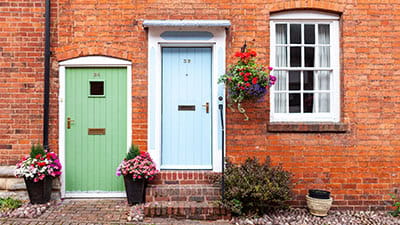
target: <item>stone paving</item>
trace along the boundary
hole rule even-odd
[[[33,219],[13,218],[0,218],[0,225],[9,224],[23,225],[27,224],[44,225],[53,225],[64,224],[62,225],[83,224],[87,225],[92,224],[222,224],[229,224],[229,221],[205,221],[183,220],[179,220],[159,218],[147,218],[143,223],[131,222],[127,222],[127,218],[130,208],[125,199],[112,199],[104,200],[94,199],[92,200],[64,200],[51,207],[43,214],[37,218]]]

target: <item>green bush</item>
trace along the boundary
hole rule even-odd
[[[41,156],[45,156],[46,154],[42,145],[38,144],[35,146],[36,145],[32,145],[30,155],[31,158],[35,158],[37,155],[41,154]]]
[[[0,212],[2,211],[6,211],[18,208],[22,205],[22,201],[20,200],[9,197],[7,198],[0,198]]]
[[[132,144],[130,148],[128,154],[127,152],[126,160],[130,160],[135,158],[136,156],[140,155],[140,151],[138,146],[134,144]]]
[[[391,197],[393,201],[392,207],[393,205],[394,209],[394,210],[389,212],[392,216],[397,217],[400,215],[400,199],[394,194],[389,194]]]
[[[267,157],[264,163],[259,163],[256,158],[248,158],[243,165],[235,165],[228,161],[227,162],[224,175],[225,183],[225,197],[222,201],[223,205],[229,209],[235,215],[260,215],[273,210],[285,208],[287,207],[287,201],[292,199],[292,185],[291,180],[292,174],[283,170],[281,166],[270,166],[270,157]]]

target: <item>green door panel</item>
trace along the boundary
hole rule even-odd
[[[66,68],[66,112],[65,116],[66,138],[65,148],[66,162],[65,170],[66,182],[65,186],[67,192],[88,192],[92,191],[113,192],[123,191],[123,178],[115,176],[115,170],[125,155],[127,150],[127,68]],[[68,129],[68,118],[72,120]]]

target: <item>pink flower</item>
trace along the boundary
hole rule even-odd
[[[270,71],[273,70],[273,67],[269,66],[268,68]]]

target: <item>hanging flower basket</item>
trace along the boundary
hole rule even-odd
[[[233,112],[232,104],[237,104],[237,110],[245,116],[245,120],[250,120],[241,104],[244,100],[262,100],[267,93],[267,88],[276,83],[276,77],[271,75],[272,67],[265,67],[256,63],[255,57],[257,56],[256,52],[251,50],[244,50],[241,52],[234,53],[238,60],[236,63],[230,66],[228,72],[220,77],[219,82],[221,83],[225,83],[228,90],[228,106]]]

